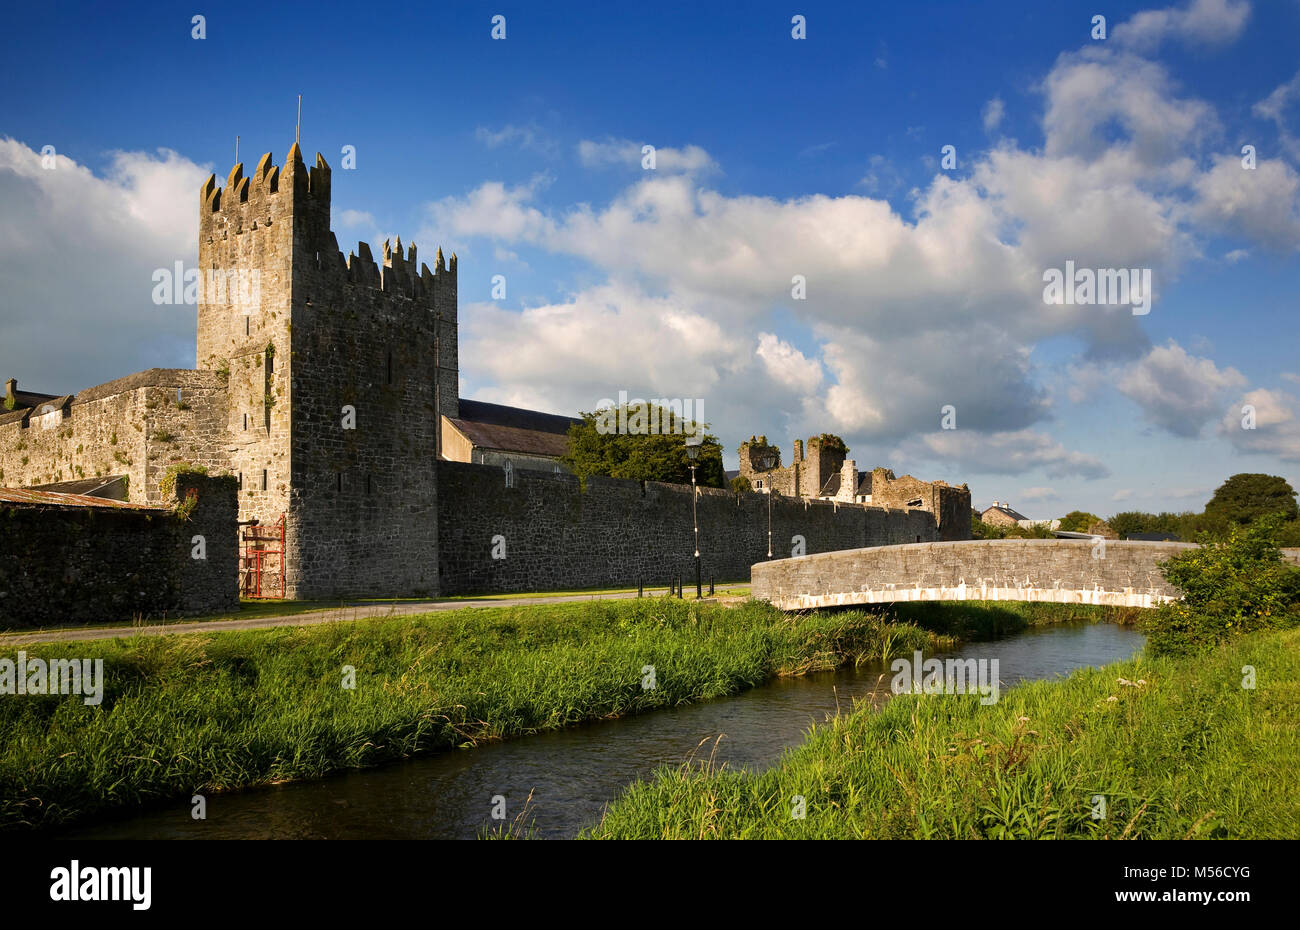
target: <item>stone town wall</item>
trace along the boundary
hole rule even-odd
[[[138,616],[146,619],[234,610],[238,607],[236,515],[237,507],[235,479],[188,474],[179,476],[170,504],[182,503],[193,489],[197,499],[186,518],[167,508],[70,506],[0,503],[0,550],[6,554],[0,573],[0,628],[20,628],[66,624],[131,621]],[[196,536],[203,536],[203,559],[196,559]]]
[[[17,410],[0,415],[0,486],[17,488],[85,478],[127,475],[129,500],[134,503],[159,503],[158,483],[169,463],[184,462],[224,470],[227,460],[223,444],[226,395],[224,380],[215,372],[169,369],[150,369],[86,390],[60,403],[50,412],[38,415],[34,410]]]
[[[514,469],[514,487],[507,487],[503,468],[442,461],[438,466],[439,586],[443,595],[499,591],[557,590],[607,586],[664,585],[679,576],[689,585],[694,579],[691,492],[688,486],[589,477],[583,490],[576,475]],[[808,553],[938,539],[938,531],[931,513],[778,497],[771,500],[772,547],[776,559],[788,556],[800,536]],[[767,560],[769,496],[757,493],[741,494],[702,488],[697,501],[703,582],[749,580],[751,564]]]
[[[921,499],[921,507],[935,514],[940,530],[940,539],[946,541],[969,540],[971,527],[971,494],[966,486],[950,486],[943,482],[926,482],[909,475],[896,478],[888,469],[878,468],[873,470],[871,494],[873,505],[888,507],[905,507],[909,500]]]

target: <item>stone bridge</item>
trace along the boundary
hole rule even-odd
[[[784,610],[908,601],[1009,600],[1151,608],[1179,597],[1179,591],[1164,580],[1157,563],[1196,546],[1189,543],[1104,540],[1104,544],[1087,539],[1017,539],[921,543],[845,550],[754,564],[751,573],[753,594]],[[1300,549],[1282,550],[1288,561],[1300,564]]]

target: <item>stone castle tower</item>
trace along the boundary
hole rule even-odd
[[[787,467],[780,466],[780,450],[767,442],[766,436],[754,437],[741,444],[739,451],[740,464],[739,473],[750,480],[753,487],[762,490],[774,489],[781,494],[793,497],[817,498],[832,475],[841,470],[845,463],[844,451],[823,448],[823,440],[819,437],[810,438],[805,449],[804,440],[794,439],[792,463]]]
[[[224,442],[230,471],[240,477],[240,520],[286,518],[286,594],[290,597],[391,592],[437,593],[437,468],[440,415],[458,415],[456,257],[446,264],[439,248],[433,269],[417,263],[415,246],[384,243],[381,265],[364,242],[345,259],[330,228],[331,170],[319,153],[309,170],[295,142],[282,171],[264,154],[250,177],[236,164],[222,188],[210,176],[200,191],[199,269],[205,284],[198,311],[196,368],[219,372],[229,385]]]
[[[845,459],[844,451],[824,448],[825,443],[819,436],[808,439],[805,453],[799,440],[795,441],[795,463],[800,465],[800,496],[817,498],[833,474],[840,471]]]

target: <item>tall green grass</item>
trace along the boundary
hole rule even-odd
[[[974,695],[902,695],[877,712],[862,706],[813,730],[805,743],[787,753],[780,765],[760,774],[699,766],[661,770],[653,781],[631,785],[588,835],[598,838],[1300,838],[1300,630],[1260,632],[1199,657],[1145,659],[1077,672],[1065,681],[1024,684],[1003,693],[998,704],[984,707]],[[1243,667],[1256,669],[1256,688],[1243,687]],[[795,796],[806,799],[805,817],[795,818]],[[1105,818],[1094,818],[1098,795],[1105,797]]]
[[[104,659],[106,686],[102,706],[86,707],[78,696],[0,696],[0,829],[52,826],[102,812],[163,799],[318,776],[433,751],[732,694],[781,674],[797,674],[948,643],[912,624],[892,624],[881,614],[858,611],[790,616],[755,601],[733,609],[662,598],[447,612],[410,617],[241,632],[209,632],[27,647],[29,657]],[[654,665],[656,688],[642,688],[643,667]],[[341,687],[346,665],[355,667],[355,690]]]

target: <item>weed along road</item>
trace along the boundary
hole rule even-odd
[[[635,591],[564,595],[545,595],[495,598],[383,603],[362,603],[310,610],[278,616],[265,616],[242,619],[237,617],[201,621],[78,629],[51,629],[42,631],[0,634],[0,648],[42,642],[82,641],[135,636],[153,636],[203,632],[217,632],[266,629],[417,615],[470,608],[493,608],[541,605],[636,597]],[[664,593],[646,590],[647,596]]]

